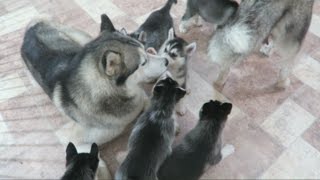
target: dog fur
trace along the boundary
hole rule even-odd
[[[181,143],[174,147],[172,153],[164,162],[159,170],[158,175],[159,180],[198,180],[201,176],[207,164],[214,165],[220,162],[222,158],[221,149],[222,145],[221,134],[228,116],[230,113],[232,108],[232,104],[228,103],[222,103],[218,101],[211,101],[203,105],[199,113],[200,119],[196,127],[191,130],[184,138]]]
[[[156,84],[153,90],[153,94],[150,107],[139,117],[131,133],[128,144],[128,148],[129,152],[124,161],[120,166],[116,173],[115,179],[120,180],[128,180],[126,179],[135,180],[157,180],[157,172],[160,166],[165,159],[171,152],[171,147],[175,134],[173,114],[175,105],[185,94],[185,90],[179,87],[178,83],[165,74]]]
[[[253,52],[258,52],[264,42],[270,37],[272,38],[275,48],[282,58],[280,65],[280,72],[276,87],[284,88],[290,85],[289,74],[290,76],[294,60],[300,49],[303,41],[310,25],[312,14],[313,0],[298,1],[284,0],[279,1],[277,0],[243,0],[240,4],[239,8],[235,15],[225,24],[222,27],[218,28],[211,41],[208,48],[208,55],[212,61],[220,65],[220,71],[219,76],[215,83],[217,87],[223,87],[226,81],[231,65],[244,59]]]

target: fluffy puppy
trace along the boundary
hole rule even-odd
[[[153,91],[153,96],[151,99],[151,105],[138,119],[130,136],[128,146],[129,151],[124,161],[120,166],[116,173],[115,179],[120,180],[153,180],[157,179],[157,173],[160,166],[166,158],[171,152],[171,147],[175,133],[173,113],[175,105],[185,94],[185,90],[179,87],[177,82],[166,74],[155,84]]]
[[[91,147],[90,153],[78,153],[76,148],[73,143],[70,142],[67,147],[66,152],[66,167],[67,169],[61,180],[91,180],[95,179],[98,166],[99,162],[98,153],[99,152],[97,144],[93,143]]]
[[[161,180],[195,180],[199,179],[203,172],[207,164],[212,165],[217,164],[222,159],[221,150],[221,134],[228,116],[230,113],[232,108],[232,104],[228,103],[222,103],[218,101],[211,101],[203,105],[199,113],[200,119],[198,123],[195,128],[190,131],[184,138],[182,142],[174,148],[172,153],[165,161],[162,165],[158,173],[158,178]]]

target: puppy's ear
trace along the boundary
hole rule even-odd
[[[119,73],[120,69],[121,61],[121,57],[118,53],[112,52],[108,51],[110,52],[106,52],[101,61],[101,65],[104,72],[106,74],[109,76],[114,76]]]
[[[104,31],[112,33],[110,32],[113,32],[117,30],[115,29],[113,24],[110,19],[106,14],[102,14],[101,17],[101,21],[100,32]]]
[[[188,56],[191,56],[196,50],[197,46],[196,42],[194,42],[186,46],[185,51]]]
[[[176,100],[178,101],[184,97],[186,93],[186,90],[180,87],[176,88]]]
[[[91,147],[90,154],[96,157],[98,157],[99,150],[97,144],[95,143],[93,143]]]
[[[157,55],[157,52],[154,48],[150,47],[145,51],[148,53],[153,55]]]
[[[122,28],[120,31],[123,35],[127,36],[128,34],[125,28]]]
[[[68,165],[69,163],[78,153],[76,148],[73,143],[70,142],[67,147],[66,150],[66,159]]]
[[[168,40],[173,40],[175,36],[174,31],[174,30],[175,29],[171,28],[168,33]]]
[[[232,104],[230,103],[223,103],[221,106],[221,110],[227,115],[229,115],[231,112],[232,108]]]
[[[141,32],[140,33],[138,39],[138,41],[143,42],[143,43],[146,42],[147,38],[147,33],[143,31]]]

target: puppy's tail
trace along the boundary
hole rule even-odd
[[[177,4],[177,0],[168,0],[166,4],[162,9],[164,11],[169,12],[171,9],[173,3],[176,4]]]

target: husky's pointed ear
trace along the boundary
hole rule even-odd
[[[106,14],[102,14],[101,17],[101,21],[100,32],[104,31],[109,32],[113,32],[117,30],[115,29],[113,24],[110,19]]]
[[[147,37],[147,33],[143,31],[141,32],[140,33],[138,39],[138,41],[142,42],[146,42]]]
[[[69,163],[78,153],[76,148],[73,143],[70,142],[67,147],[66,150],[66,159],[68,165]]]
[[[123,35],[127,36],[128,34],[125,28],[122,28],[120,31]]]
[[[119,73],[120,69],[121,62],[121,58],[120,54],[113,52],[108,51],[108,52],[105,53],[101,61],[100,66],[102,66],[101,70],[102,69],[106,75],[111,77]]]
[[[152,47],[150,47],[145,51],[148,53],[153,55],[157,55],[157,51]]]
[[[176,100],[178,101],[184,97],[186,93],[186,90],[180,87],[176,88]]]
[[[194,43],[190,43],[190,44],[186,46],[185,51],[188,56],[191,56],[196,50],[197,46],[196,42],[192,42]]]
[[[168,33],[168,40],[170,40],[174,39],[175,35],[174,33],[174,29],[172,28],[171,28]]]
[[[93,143],[91,147],[90,154],[96,157],[98,157],[99,150],[97,144],[95,143]]]

